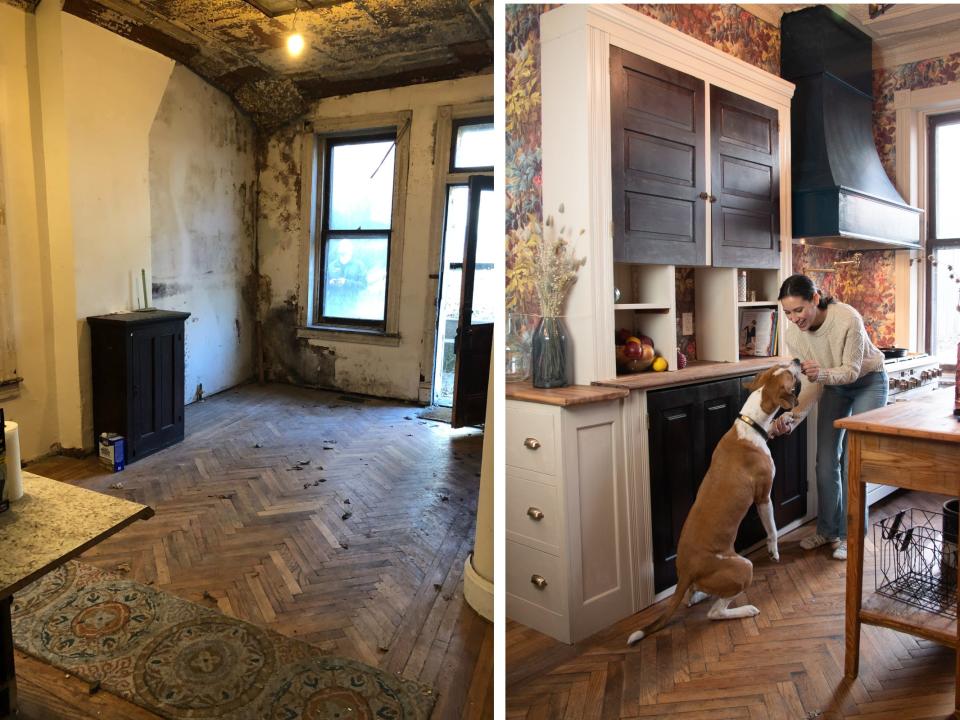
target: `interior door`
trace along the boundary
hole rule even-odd
[[[486,284],[495,279],[493,263],[497,245],[496,227],[497,209],[494,203],[493,178],[489,176],[471,176],[468,183],[469,197],[460,302],[460,311],[455,346],[456,357],[452,414],[451,424],[453,428],[484,423],[485,418],[490,358],[493,336],[493,314],[490,308],[474,309],[474,292],[479,282]],[[477,277],[478,255],[488,262],[483,262],[483,276]],[[499,253],[502,259],[502,240]]]

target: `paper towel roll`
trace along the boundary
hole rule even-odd
[[[19,500],[23,495],[23,489],[20,454],[18,424],[14,422],[4,421],[4,431],[6,446],[6,479],[4,487],[4,497],[11,501]]]

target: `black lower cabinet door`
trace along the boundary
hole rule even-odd
[[[681,530],[709,464],[715,446],[731,426],[740,408],[740,387],[738,379],[733,379],[664,390],[648,392],[648,399],[653,557],[655,593],[676,584],[676,552]]]

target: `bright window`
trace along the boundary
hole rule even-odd
[[[384,329],[386,313],[388,268],[393,219],[396,138],[395,134],[327,139],[324,157],[323,192],[320,221],[315,322],[321,324],[358,325]]]
[[[493,119],[463,119],[455,122],[452,133],[451,172],[481,171],[493,171],[492,161],[498,150],[495,144],[496,140]]]
[[[960,112],[932,117],[929,122],[930,182],[931,194],[929,206],[930,214],[928,221],[928,254],[933,256],[935,263],[930,263],[929,278],[930,317],[928,325],[931,351],[943,366],[956,365],[960,330],[960,236],[960,203],[956,202],[960,194],[960,165],[956,162],[960,154]]]

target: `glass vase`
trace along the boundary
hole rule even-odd
[[[567,386],[570,382],[572,367],[572,355],[566,328],[561,317],[540,317],[533,335],[532,350],[532,366],[533,386],[539,388],[555,388]]]
[[[506,320],[506,327],[504,357],[505,363],[505,382],[521,382],[529,379],[530,375],[532,335],[534,316],[523,314],[508,314]]]

